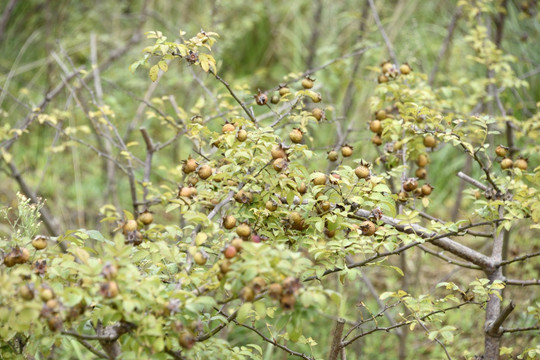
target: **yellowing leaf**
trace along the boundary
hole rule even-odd
[[[159,67],[156,65],[155,65],[151,67],[149,71],[149,76],[151,80],[151,81],[155,82],[157,79],[159,71]]]

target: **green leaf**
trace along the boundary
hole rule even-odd
[[[159,67],[156,65],[155,65],[151,67],[149,71],[149,76],[152,82],[155,82],[157,79],[159,71]]]
[[[253,304],[249,302],[247,302],[242,305],[238,311],[237,315],[237,319],[240,323],[244,323],[247,319],[248,320],[252,310],[253,306]]]

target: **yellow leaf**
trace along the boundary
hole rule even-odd
[[[149,72],[149,76],[151,80],[151,81],[155,82],[156,81],[158,76],[159,68],[157,65],[155,65],[151,67]]]

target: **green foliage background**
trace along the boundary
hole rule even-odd
[[[344,116],[355,123],[349,141],[362,159],[377,158],[378,150],[371,144],[367,121],[372,118],[370,99],[377,84],[375,68],[389,56],[371,15],[367,15],[363,31],[359,30],[363,15],[368,9],[361,0],[231,1],[150,1],[141,27],[139,15],[144,1],[48,1],[24,0],[17,2],[0,43],[0,85],[4,89],[0,112],[0,125],[15,126],[29,112],[20,102],[37,105],[46,93],[65,77],[62,67],[81,67],[91,72],[90,34],[97,34],[99,61],[123,48],[137,31],[161,30],[173,41],[180,28],[191,36],[202,29],[219,33],[219,41],[213,49],[219,73],[230,83],[249,94],[274,88],[292,73],[296,75],[362,48],[371,47],[361,58],[358,71],[354,72],[356,57],[348,57],[315,73],[317,90],[322,94],[329,118],[336,120]],[[118,177],[117,194],[105,198],[106,181],[100,159],[89,150],[78,146],[57,147],[54,128],[35,125],[30,134],[19,139],[10,152],[29,184],[43,196],[64,229],[97,229],[106,234],[110,229],[100,222],[100,207],[115,200],[127,208],[130,202],[127,179]],[[377,1],[381,19],[400,61],[409,63],[415,71],[429,74],[435,63],[457,3],[453,1]],[[502,102],[520,121],[530,118],[537,108],[540,97],[540,23],[538,14],[528,15],[521,10],[519,1],[510,1],[502,45],[504,52],[518,58],[510,64],[517,75],[528,81],[529,86],[501,93]],[[128,72],[128,66],[142,56],[141,50],[150,43],[141,35],[118,60],[102,72],[104,101],[115,114],[115,123],[123,132],[136,116],[137,110],[150,85],[147,71]],[[172,115],[162,97],[174,94],[187,119],[215,108],[208,92],[219,97],[218,84],[205,74],[182,64],[172,63],[149,100],[155,106]],[[474,80],[485,77],[485,68],[469,60],[474,53],[466,39],[469,30],[464,21],[459,21],[449,52],[442,60],[434,84],[456,102],[461,99],[464,113],[473,112],[470,95],[479,84]],[[429,180],[436,190],[431,198],[432,214],[444,219],[451,219],[459,179],[453,175],[466,165],[459,149],[448,146],[433,154]],[[414,282],[409,290],[418,293],[430,292],[438,281],[452,281],[467,284],[475,277],[417,250],[407,261],[414,266]],[[462,326],[457,345],[458,353],[469,354],[481,351],[483,338],[479,335],[483,319],[465,308],[461,312],[449,315],[448,323],[458,319]],[[393,333],[367,337],[357,343],[348,359],[383,359],[396,357],[398,339]],[[154,180],[175,187],[178,179],[172,178],[169,171],[193,153],[190,141],[181,138],[178,145],[159,154]],[[368,308],[377,309],[377,304],[363,283],[345,289],[337,280],[334,290],[345,295],[335,316],[352,317],[357,303],[362,301]],[[145,126],[156,141],[165,141],[173,135],[155,117],[155,113],[146,107],[137,126]],[[525,227],[517,232],[511,253],[539,251],[538,232]],[[335,122],[329,121],[310,133],[318,150],[331,148],[335,141]],[[323,343],[328,342],[329,334],[320,332],[330,315],[321,312],[308,314],[312,321],[304,326],[304,333]],[[410,344],[410,358],[441,358],[441,349],[434,343],[426,344],[416,338]],[[376,269],[374,285],[380,293],[400,286],[400,277],[391,270]],[[18,187],[14,180],[0,173],[0,203],[12,204]],[[518,138],[518,147],[527,148],[531,164],[539,164],[539,138]],[[229,337],[233,346],[250,343],[255,335],[239,327]],[[517,303],[523,293],[522,309],[538,297],[538,290],[524,289],[512,290]],[[77,109],[59,119],[73,126],[86,124],[85,113]],[[538,277],[540,266],[537,260],[520,269],[520,276]],[[520,337],[517,344],[507,344],[522,350],[537,341],[537,333]],[[354,89],[350,110],[343,115],[343,104],[348,85]],[[157,221],[164,224],[176,221],[173,215],[161,212],[156,214]],[[276,350],[269,346],[263,349],[264,359],[281,359]],[[464,197],[460,215],[466,218],[473,196]],[[514,314],[516,326],[527,321],[527,314]],[[324,172],[329,164],[321,159],[312,166]],[[139,133],[135,130],[127,139],[142,144]],[[10,230],[6,223],[0,223],[0,235],[8,235]],[[223,123],[219,118],[208,126],[217,131]],[[144,146],[131,149],[144,159]],[[482,172],[476,168],[471,175],[478,178]],[[58,102],[55,106],[60,112],[64,103]],[[316,13],[319,6],[323,8],[319,19]],[[495,144],[505,140],[501,137],[493,140]]]

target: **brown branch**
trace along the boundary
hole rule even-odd
[[[236,102],[240,105],[251,121],[258,127],[257,121],[256,120],[251,111],[249,111],[244,103],[238,97],[234,92],[228,83],[216,73],[212,70],[209,70],[209,74],[210,73],[227,88],[227,89]]]
[[[486,326],[486,332],[492,336],[497,336],[503,333],[499,330],[502,324],[514,309],[515,307],[514,303],[510,301],[510,304],[505,307],[494,321]]]
[[[320,25],[322,14],[322,6],[323,8],[322,0],[315,0],[316,4],[315,13],[313,18],[311,22],[312,26],[311,28],[312,30],[311,36],[308,47],[309,51],[308,58],[307,56],[306,66],[308,69],[312,67],[315,58],[317,47],[317,43],[320,33]]]
[[[342,348],[348,346],[360,338],[369,335],[378,331],[383,331],[388,332],[394,329],[409,325],[415,321],[415,320],[406,320],[397,324],[386,327],[376,327],[366,332],[361,333],[350,340],[341,342]],[[417,318],[416,321],[422,321],[436,314],[441,313],[445,313],[452,310],[458,309],[465,305],[470,304],[479,304],[475,302],[465,302],[454,306],[438,310],[433,311],[419,318]]]
[[[533,257],[540,256],[540,251],[537,252],[528,254],[527,254],[520,256],[512,258],[514,259],[504,260],[502,261],[497,264],[497,266],[502,266],[510,264],[516,262],[525,260]]]
[[[379,31],[384,40],[386,46],[393,63],[397,65],[398,61],[392,45],[390,40],[387,35],[381,22],[375,5],[373,1],[374,0],[368,0],[372,13],[374,19],[377,25]]]
[[[10,1],[6,6],[3,13],[1,18],[0,19],[0,42],[2,42],[4,36],[4,32],[7,24],[9,20],[11,14],[18,0],[10,0]]]
[[[47,106],[55,97],[59,95],[64,88],[67,82],[68,82],[79,74],[80,69],[76,69],[76,70],[69,74],[52,90],[45,95],[43,99],[35,109],[36,110],[29,113],[23,121],[22,125],[17,128],[12,137],[0,143],[0,147],[4,147],[7,152],[15,142],[27,129],[31,125],[38,115],[42,114]]]
[[[442,251],[436,252],[421,244],[417,246],[425,252],[435,256],[446,261],[447,263],[455,265],[462,267],[467,268],[478,270],[482,270],[482,268],[476,265],[469,263],[462,262],[458,260],[453,259],[445,255]]]
[[[428,83],[431,87],[434,82],[436,74],[438,71],[439,66],[442,59],[445,58],[445,55],[449,48],[450,43],[451,43],[458,20],[460,18],[462,11],[461,7],[457,7],[455,10],[450,23],[447,29],[447,33],[442,45],[439,51],[439,53],[428,79]]]
[[[285,346],[278,343],[275,339],[271,339],[267,337],[260,331],[254,327],[251,326],[243,323],[239,323],[238,321],[234,319],[233,322],[238,325],[246,328],[254,332],[265,341],[283,350],[293,356],[299,357],[306,360],[314,360],[314,358],[299,352],[294,351]]]
[[[525,280],[507,279],[505,281],[506,285],[525,286],[529,286],[540,285],[540,279]]]
[[[151,171],[153,155],[155,151],[155,146],[152,141],[147,131],[144,127],[140,127],[140,131],[146,144],[146,151],[147,149],[145,164],[144,168],[143,183],[143,202],[145,206],[144,210],[147,210],[146,205],[146,201],[148,194],[148,185]],[[134,205],[137,206],[137,204]]]
[[[383,215],[380,221],[393,227],[399,231],[410,234],[413,233],[424,239],[424,243],[431,243],[458,256],[463,259],[469,261],[485,270],[492,270],[495,266],[491,258],[466,246],[452,240],[447,236],[455,236],[473,227],[481,226],[496,223],[502,221],[502,219],[497,219],[480,223],[475,223],[460,227],[457,231],[447,233],[438,235],[418,225],[414,224],[401,225],[398,220]],[[348,269],[364,266],[378,259],[393,255],[397,255],[408,249],[421,244],[421,242],[413,242],[395,250],[382,253],[378,253],[365,260],[355,263],[346,265]],[[355,215],[359,218],[364,219],[369,218],[371,213],[370,211],[360,209],[356,211]],[[326,270],[321,277],[344,270],[338,267]],[[304,281],[310,281],[321,278],[314,275],[306,278]],[[355,218],[353,215],[349,217]]]
[[[507,329],[501,328],[503,334],[508,333],[523,332],[527,331],[531,331],[540,330],[540,326],[533,326],[529,327],[519,328]]]
[[[236,318],[238,311],[239,310],[235,310],[231,315],[227,317],[226,322],[223,323],[217,326],[213,329],[205,334],[201,335],[196,338],[196,342],[201,342],[206,340],[212,337],[220,331]],[[221,310],[217,311],[223,314]]]
[[[345,321],[344,319],[338,319],[336,323],[336,326],[333,335],[329,357],[329,360],[337,360],[340,353],[342,349],[341,346],[341,337],[343,333]]]
[[[12,162],[6,163],[12,176],[18,184],[23,194],[31,200],[35,204],[39,203],[38,197],[26,182],[17,168]],[[56,237],[60,235],[61,231],[57,221],[52,214],[46,205],[44,204],[40,210],[41,218],[47,230],[51,235]],[[61,241],[59,245],[62,251],[66,252],[67,249],[65,244]]]

